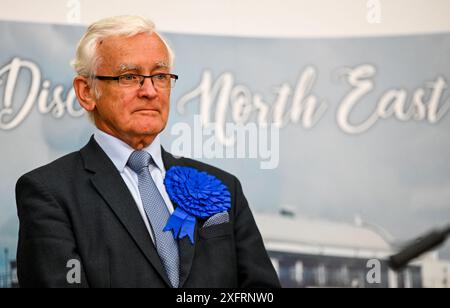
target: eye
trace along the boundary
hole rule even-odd
[[[133,74],[127,74],[120,76],[121,79],[125,81],[133,81],[137,79],[137,76]]]
[[[167,79],[169,75],[165,74],[158,74],[153,76],[155,77],[153,78],[160,80],[165,80]]]

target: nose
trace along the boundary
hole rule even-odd
[[[147,97],[152,98],[158,95],[155,87],[154,86],[152,81],[151,78],[145,78],[143,81],[143,82],[139,89],[139,97]]]

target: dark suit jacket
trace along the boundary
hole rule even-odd
[[[20,225],[17,258],[19,284],[23,287],[169,287],[170,284],[160,259],[132,196],[122,178],[112,162],[92,137],[90,142],[82,149],[22,176],[16,185],[16,198]],[[229,223],[202,228],[203,221],[197,219],[194,246],[185,238],[179,242],[180,260],[180,287],[279,287],[278,279],[264,247],[261,237],[237,178],[223,171],[199,162],[184,158],[178,159],[163,150],[162,155],[166,170],[173,166],[189,166],[209,173],[217,177],[229,188],[232,198]],[[67,266],[70,259],[78,260],[81,265],[81,284],[69,284],[66,278],[73,265]]]

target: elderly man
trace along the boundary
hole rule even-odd
[[[174,52],[154,29],[153,23],[141,17],[124,16],[105,19],[91,25],[79,43],[74,66],[78,74],[73,83],[79,101],[97,127],[97,131],[85,147],[21,177],[15,187],[20,227],[17,259],[19,284],[24,287],[278,287],[279,283],[238,180],[233,176],[215,168],[186,158],[176,159],[161,147],[158,135],[164,130],[168,119],[171,89],[179,77],[171,73]]]

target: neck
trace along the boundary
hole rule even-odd
[[[97,126],[97,128],[107,134],[117,138],[127,144],[135,150],[141,150],[151,145],[157,136],[158,135],[135,135],[119,134],[112,130],[107,127]]]
[[[141,150],[147,147],[151,144],[152,144],[156,137],[157,136],[147,136],[143,137],[138,137],[125,139],[119,138],[120,139],[126,143],[131,147],[136,150]]]

